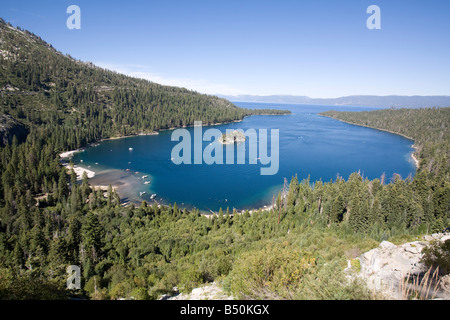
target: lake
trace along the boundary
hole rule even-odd
[[[176,202],[179,207],[190,208],[197,208],[204,212],[218,211],[220,207],[240,210],[257,208],[272,204],[272,199],[283,187],[285,177],[289,180],[297,173],[299,180],[309,177],[311,182],[319,180],[326,181],[335,180],[338,175],[347,180],[351,173],[360,171],[363,176],[370,179],[379,178],[385,173],[388,179],[395,173],[400,174],[404,178],[415,173],[416,168],[411,158],[413,141],[401,136],[378,130],[353,125],[317,115],[325,110],[351,111],[375,110],[362,107],[322,106],[234,102],[238,107],[285,109],[292,110],[292,115],[246,117],[242,122],[213,126],[224,133],[229,129],[268,129],[270,135],[270,129],[279,129],[279,169],[276,175],[260,175],[260,169],[269,165],[250,164],[247,151],[245,164],[201,165],[173,164],[171,156],[172,150],[179,142],[171,141],[172,131],[163,131],[158,135],[141,136],[105,141],[80,153],[75,154],[73,162],[96,172],[96,176],[90,181],[96,185],[113,184],[119,180],[125,188],[119,189],[119,195],[129,201],[138,203],[144,200],[151,203],[150,196],[156,194],[155,200],[163,204],[172,204]],[[193,136],[194,128],[186,128]],[[202,143],[206,148],[211,142],[206,141]],[[204,132],[209,127],[203,127]]]

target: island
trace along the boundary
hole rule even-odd
[[[244,133],[241,131],[235,130],[233,131],[222,135],[222,137],[219,141],[223,144],[232,144],[236,143],[245,142],[246,141],[246,137]]]

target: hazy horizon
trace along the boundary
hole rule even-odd
[[[184,87],[204,94],[237,95],[280,95],[307,96],[313,98],[330,98],[365,95],[384,96],[441,96],[450,94],[450,66],[447,55],[450,50],[449,33],[450,23],[445,12],[450,12],[450,3],[446,1],[419,2],[403,1],[351,1],[339,2],[326,0],[310,2],[300,1],[249,1],[244,3],[236,1],[219,2],[199,1],[188,3],[182,1],[146,2],[135,1],[126,3],[79,0],[75,3],[80,9],[81,30],[69,30],[65,24],[70,16],[66,11],[73,1],[18,1],[4,0],[2,4],[2,19],[36,34],[62,52],[83,61],[91,61],[98,66],[165,85]],[[372,3],[380,7],[381,30],[370,30],[365,23],[372,16],[366,12]]]

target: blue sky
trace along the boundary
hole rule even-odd
[[[335,97],[360,94],[381,95],[450,95],[450,0],[417,1],[413,0],[362,0],[254,1],[250,0],[164,1],[133,0],[125,1],[42,0],[38,1],[1,0],[0,15],[3,19],[39,35],[58,50],[84,61],[91,61],[100,66],[160,83],[185,87],[207,94],[247,94],[266,95],[277,94],[306,95],[312,97]],[[81,8],[81,30],[70,30],[66,27],[67,7],[74,4]],[[373,3],[381,8],[381,30],[370,30],[366,27],[367,9]]]

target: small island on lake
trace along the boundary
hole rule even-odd
[[[221,139],[220,140],[221,143],[224,144],[232,144],[236,143],[245,142],[246,141],[246,137],[244,133],[240,131],[236,130],[233,131],[226,134],[223,134]]]

